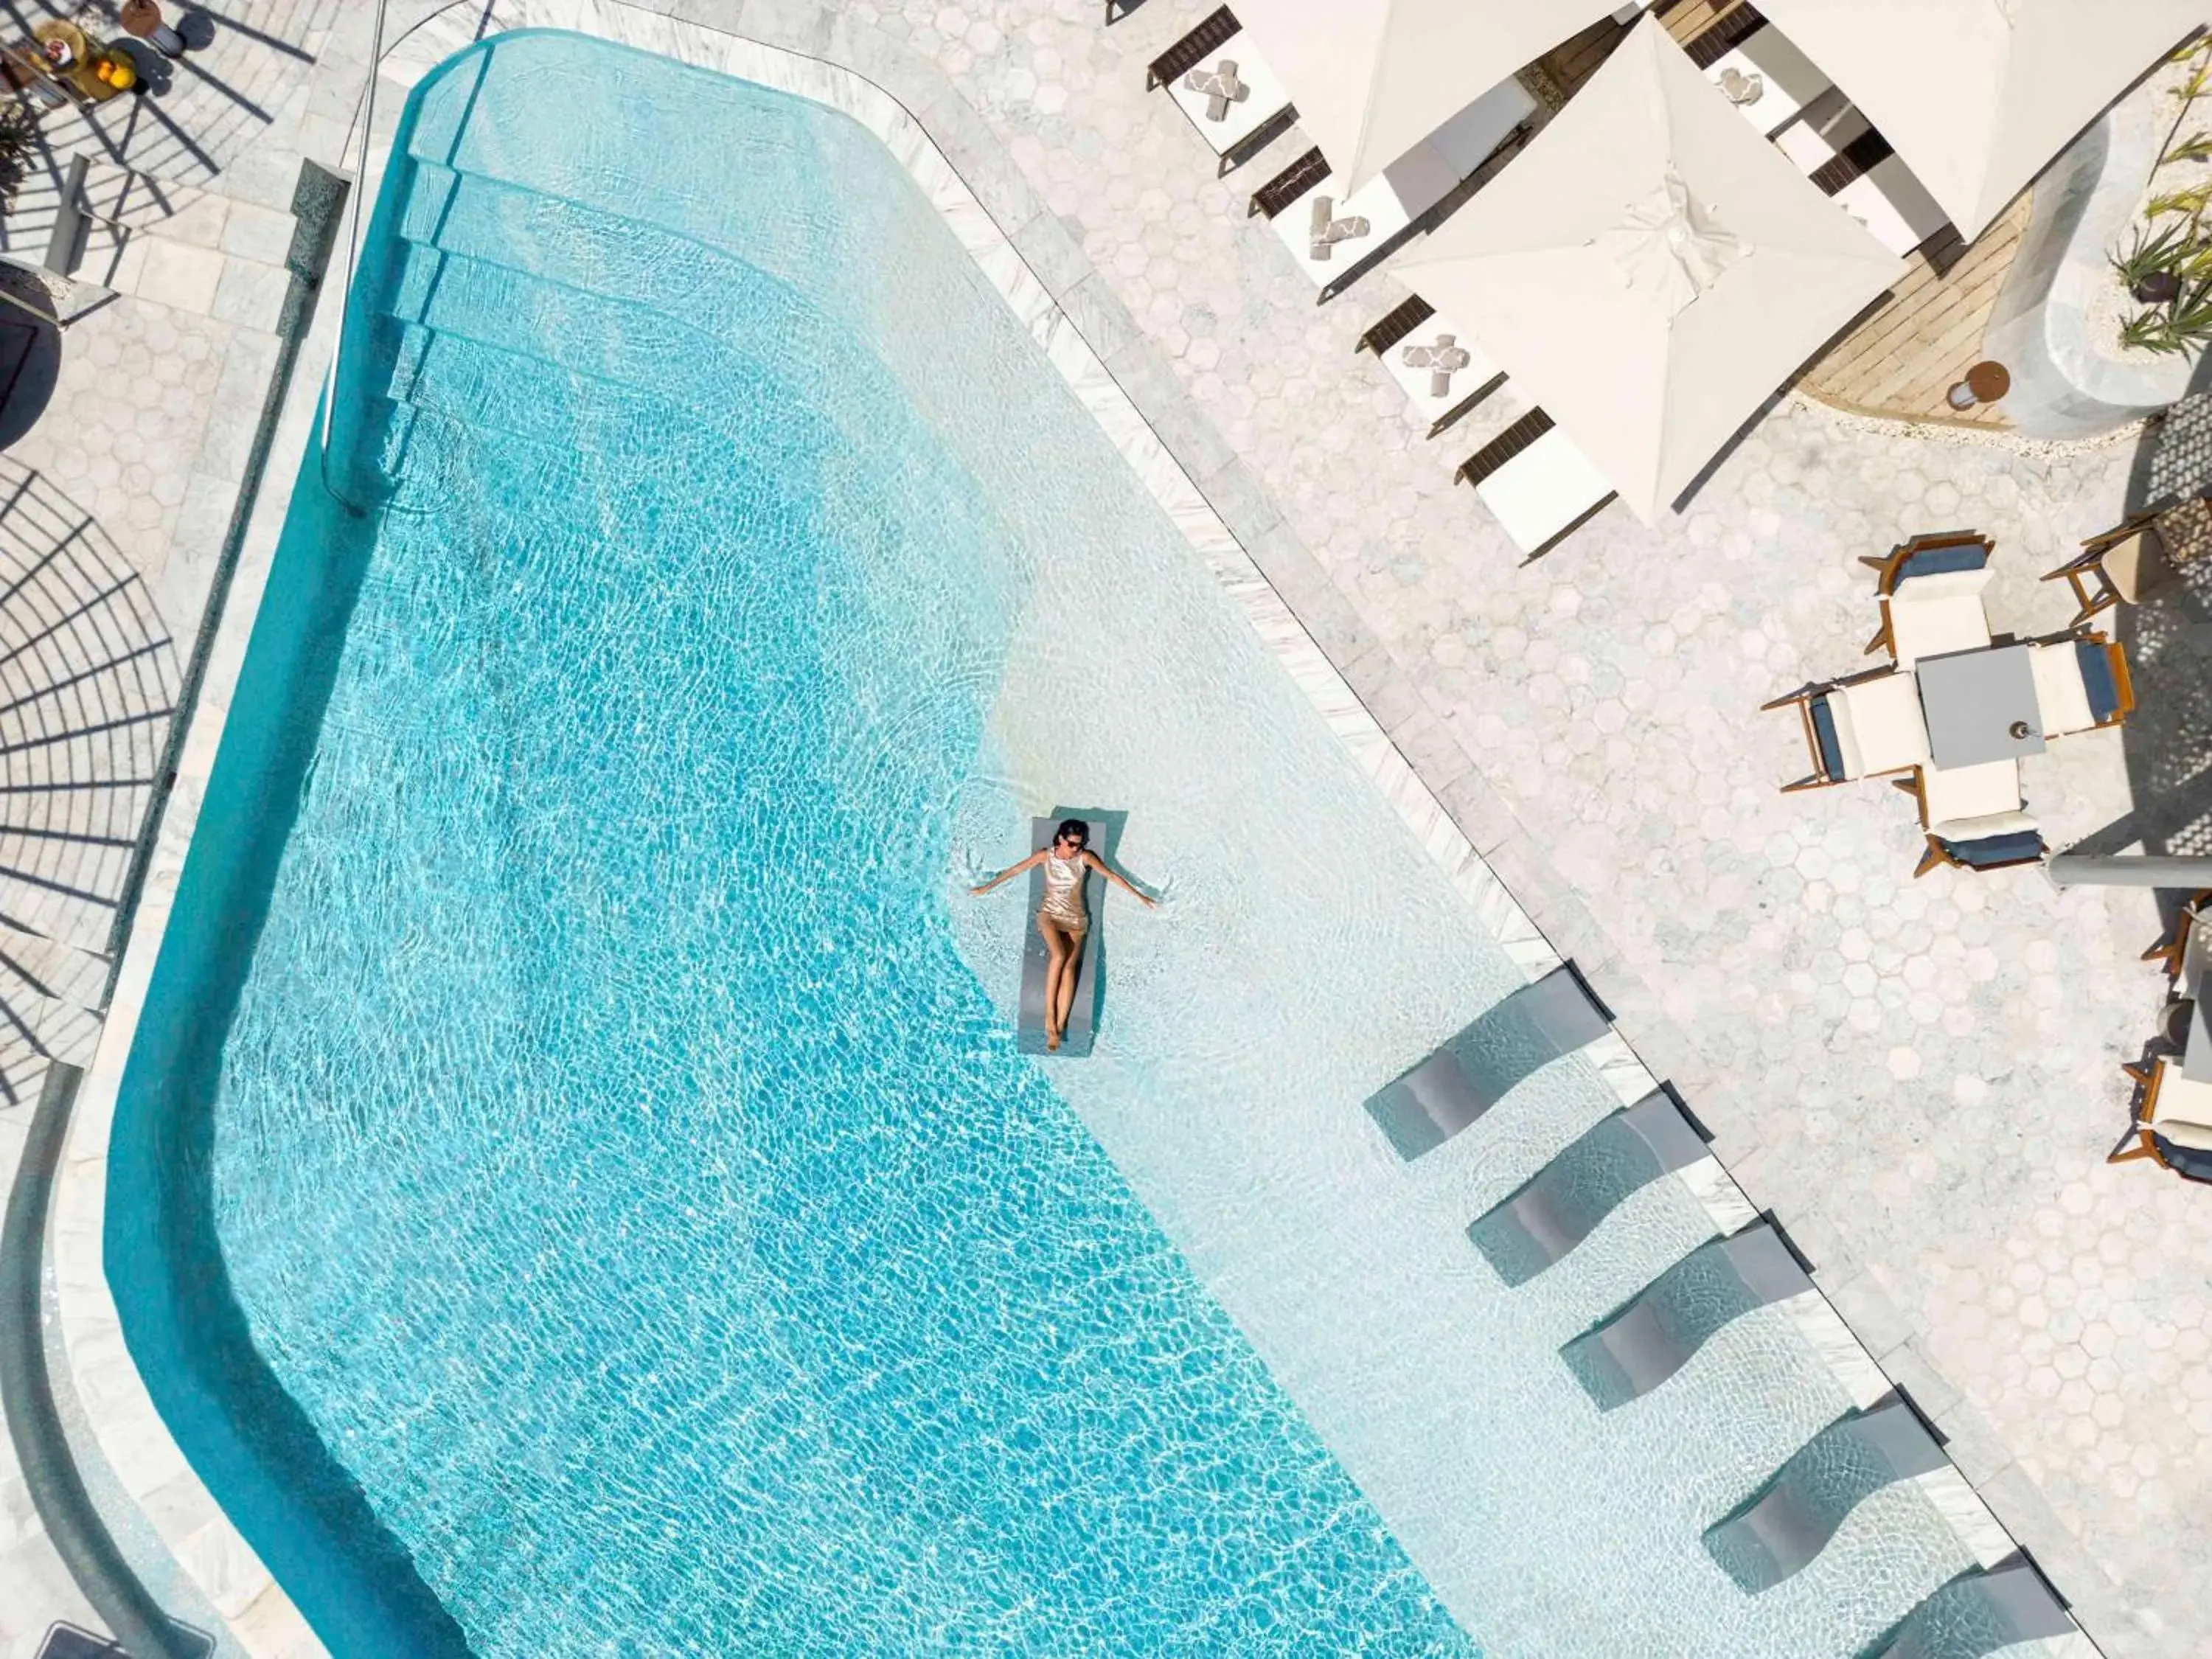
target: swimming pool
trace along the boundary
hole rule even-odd
[[[1839,1408],[1832,1387],[1779,1316],[1738,1321],[1696,1363],[1703,1380],[1600,1419],[1557,1362],[1557,1344],[1707,1230],[1680,1194],[1656,1190],[1541,1288],[1509,1294],[1431,1214],[1468,1214],[1612,1101],[1574,1060],[1532,1079],[1474,1157],[1406,1174],[1371,1136],[1358,1100],[1521,978],[1348,759],[874,138],[817,106],[570,37],[515,35],[456,62],[417,95],[356,291],[373,313],[337,411],[391,509],[362,520],[298,491],[118,1114],[109,1259],[135,1352],[179,1440],[337,1651],[1465,1652],[1522,1652],[1844,1653],[1958,1564],[1896,1492],[1853,1517],[1880,1551],[1839,1547],[1784,1589],[1745,1598],[1695,1548],[1696,1527]],[[1127,863],[1171,894],[1158,916],[1112,906],[1107,1014],[1094,1060],[1042,1068],[1006,1031],[1020,900],[957,895],[967,871],[1011,860],[1026,815],[1068,800],[1127,807]]]

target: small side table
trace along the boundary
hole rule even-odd
[[[94,71],[94,60],[103,48],[76,24],[60,19],[50,19],[37,23],[32,30],[33,40],[42,50],[47,42],[60,40],[69,47],[73,60],[65,70],[41,63],[42,70],[51,78],[67,86],[75,96],[84,101],[96,103],[112,98],[123,89],[100,80]]]

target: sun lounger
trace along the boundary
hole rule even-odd
[[[1889,1402],[1832,1422],[1794,1454],[1753,1501],[1707,1530],[1704,1540],[1708,1552],[1741,1589],[1753,1595],[1771,1588],[1812,1563],[1861,1503],[1887,1486],[1943,1469],[1949,1459],[1909,1406],[1893,1397]]]
[[[2061,1652],[2047,1644],[2031,1650],[2019,1644],[2046,1644],[2069,1635],[2081,1641],[2081,1652],[2094,1653],[2063,1605],[2032,1566],[2021,1563],[1984,1573],[1969,1573],[1950,1581],[1929,1595],[1901,1625],[1887,1645],[1881,1647],[1875,1659],[1960,1659],[1963,1654],[1996,1657],[2002,1653]]]
[[[2030,659],[2044,736],[2055,737],[2118,725],[2133,708],[2133,692],[2124,652],[2118,645],[2100,635],[2032,644]]]
[[[1447,202],[1517,134],[1525,136],[1538,106],[1516,79],[1508,76],[1348,197],[1329,197],[1329,224],[1358,224],[1357,232],[1340,230],[1325,239],[1311,213],[1285,210],[1301,196],[1316,196],[1326,190],[1327,161],[1314,167],[1318,150],[1301,158],[1264,192],[1270,198],[1266,216],[1323,301],[1342,290],[1353,279],[1426,226],[1430,216]],[[1294,174],[1305,187],[1295,196],[1282,188]]]
[[[1150,65],[1147,87],[1164,87],[1218,157],[1218,177],[1242,165],[1292,125],[1297,118],[1287,89],[1262,58],[1254,40],[1238,27],[1232,13],[1224,6]],[[1241,97],[1225,96],[1221,88],[1231,82],[1243,90]],[[1233,74],[1224,74],[1220,65],[1225,61],[1233,65]]]
[[[1754,1309],[1809,1291],[1814,1288],[1803,1268],[1770,1225],[1762,1222],[1725,1239],[1716,1239],[1691,1252],[1620,1310],[1560,1349],[1562,1358],[1601,1409],[1608,1412],[1646,1394],[1675,1374],[1719,1329]]]
[[[1401,1158],[1409,1161],[1428,1152],[1480,1118],[1522,1079],[1554,1059],[1595,1041],[1609,1029],[1609,1018],[1571,969],[1563,966],[1507,996],[1433,1053],[1370,1097],[1364,1106]]]
[[[1704,70],[1728,54],[1749,36],[1767,27],[1767,21],[1754,7],[1747,3],[1736,6],[1717,19],[1687,44],[1684,50],[1694,65]]]
[[[1775,134],[1774,143],[1825,193],[1863,225],[1886,249],[1901,256],[1916,251],[1949,224],[1948,216],[1856,109],[1844,106],[1832,117],[1821,112],[1824,102],[1841,97],[1832,91],[1809,102],[1801,118]]]
[[[1711,1157],[1710,1148],[1664,1090],[1655,1090],[1636,1103],[1604,1117],[1559,1154],[1527,1183],[1468,1227],[1469,1238],[1509,1285],[1524,1284],[1570,1252],[1626,1199],[1662,1176]]]
[[[1831,80],[1776,27],[1764,27],[1753,31],[1710,64],[1701,65],[1705,74],[1762,137],[1770,137],[1797,117],[1807,106],[1832,86]]]
[[[1356,349],[1372,352],[1417,412],[1429,421],[1426,435],[1431,439],[1456,422],[1504,382],[1504,374],[1462,331],[1417,295],[1407,300],[1359,337]]]
[[[1615,493],[1610,483],[1540,409],[1522,416],[1460,465],[1454,481],[1469,483],[1513,542],[1530,560],[1541,556],[1613,500]]]

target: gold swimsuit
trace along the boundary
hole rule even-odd
[[[1042,865],[1045,892],[1038,914],[1040,921],[1050,921],[1069,933],[1079,934],[1087,930],[1088,919],[1084,894],[1086,870],[1081,855],[1066,860],[1049,850]]]

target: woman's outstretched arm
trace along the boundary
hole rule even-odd
[[[970,888],[971,895],[980,895],[989,891],[1014,876],[1036,866],[1046,856],[1046,852],[1041,849],[983,883]]]
[[[1155,908],[1157,901],[1139,890],[1109,865],[1099,854],[1086,850],[1083,855],[1087,866],[1099,872],[1132,895],[1148,908]]]

